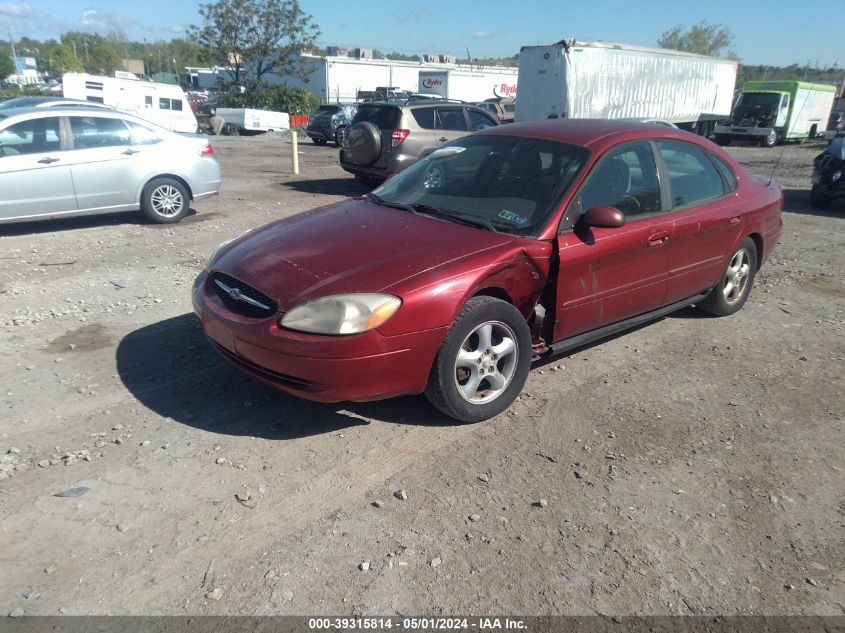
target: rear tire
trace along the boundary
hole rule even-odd
[[[335,138],[334,142],[337,147],[341,147],[342,143],[342,139],[343,131],[346,127],[345,126],[338,128],[335,132]]]
[[[447,416],[463,422],[478,422],[494,417],[508,408],[523,388],[529,372],[531,359],[531,334],[525,318],[513,305],[494,297],[480,296],[469,299],[451,325],[438,351],[431,369],[425,395],[432,405]]]
[[[148,183],[143,189],[141,197],[141,210],[146,218],[155,223],[166,224],[175,223],[181,220],[189,212],[190,197],[183,184],[173,178],[156,178]]]
[[[747,236],[738,246],[733,253],[726,269],[717,284],[703,301],[695,306],[704,311],[717,316],[730,316],[742,308],[751,290],[756,273],[757,263],[757,251],[755,242]]]
[[[723,134],[715,134],[715,140],[716,144],[720,146],[726,146],[730,145],[731,141],[731,137],[727,135]]]

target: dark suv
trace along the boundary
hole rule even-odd
[[[339,103],[320,106],[309,118],[306,133],[316,145],[323,145],[332,140],[339,148],[342,131],[352,121],[357,109],[357,104],[343,104]]]
[[[437,102],[415,101],[404,103],[378,102],[360,104],[354,119],[344,135],[340,158],[341,168],[355,175],[366,186],[374,186],[407,167],[423,155],[448,142],[482,129],[498,125],[493,116],[474,106],[462,103],[438,100]]]

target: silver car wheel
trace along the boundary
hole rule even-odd
[[[496,399],[503,393],[511,381],[517,368],[518,354],[517,338],[511,328],[499,321],[490,321],[478,325],[464,340],[456,359],[454,369],[454,377],[458,392],[464,399],[473,404],[483,404]]]
[[[730,305],[734,304],[742,298],[746,289],[748,283],[751,267],[751,260],[750,253],[744,249],[740,249],[734,255],[726,271],[725,277],[722,290],[726,303]]]
[[[150,200],[153,210],[158,214],[164,217],[173,217],[177,215],[181,212],[184,205],[184,199],[180,191],[171,185],[167,184],[163,184],[155,188],[151,194]]]

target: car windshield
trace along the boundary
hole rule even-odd
[[[387,181],[373,192],[371,200],[377,204],[384,204],[514,235],[537,236],[586,162],[589,152],[585,147],[542,139],[494,135],[477,135],[463,138],[440,148]]]
[[[738,107],[746,107],[746,108],[758,106],[767,107],[776,107],[780,104],[781,97],[779,93],[758,93],[749,92],[741,94],[737,104]]]

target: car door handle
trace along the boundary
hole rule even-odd
[[[439,142],[445,142],[447,141],[446,137],[441,137],[437,140],[439,140]]]
[[[130,156],[135,154],[139,153],[139,150],[138,150],[127,149],[123,151],[122,154]]]
[[[661,231],[650,236],[647,243],[648,247],[656,247],[662,245],[669,240],[669,233],[666,231]]]
[[[730,220],[728,221],[730,225],[735,225],[740,223],[742,219],[738,216],[734,216],[728,219]]]
[[[50,164],[56,162],[57,162],[61,159],[57,158],[45,157],[39,160],[38,159],[38,163],[45,164]]]

